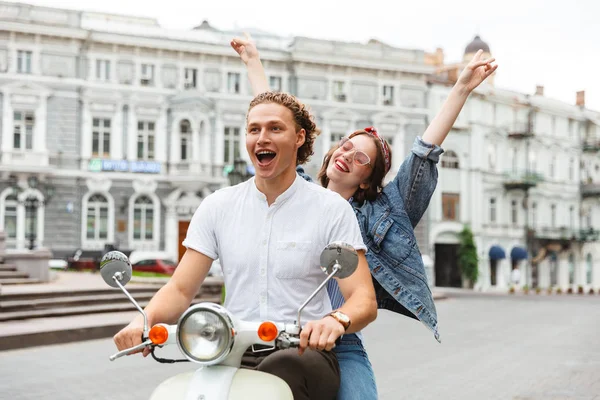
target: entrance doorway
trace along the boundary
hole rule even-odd
[[[497,284],[497,274],[498,260],[493,259],[495,260],[490,260],[490,276],[491,286],[496,286]]]
[[[436,286],[443,287],[462,287],[462,279],[458,263],[458,254],[459,244],[435,244],[435,266]]]
[[[182,243],[184,240],[187,234],[187,232],[190,222],[189,220],[184,221],[180,219],[178,226],[178,242],[179,256],[178,261],[180,261],[183,256],[186,250],[186,248]]]

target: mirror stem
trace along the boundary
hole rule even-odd
[[[333,271],[328,276],[321,284],[311,295],[302,305],[298,311],[297,317],[296,324],[298,328],[302,328],[301,327],[300,319],[301,313],[306,306],[318,293],[334,276],[341,268],[341,266],[337,261],[333,267]]]
[[[113,279],[118,286],[131,302],[143,316],[144,320],[144,329],[143,336],[145,339],[148,335],[149,330],[147,316],[145,312],[120,282],[123,276],[121,272],[114,273]]]

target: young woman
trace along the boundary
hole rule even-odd
[[[411,152],[401,166],[394,179],[383,187],[383,181],[391,166],[391,151],[388,143],[371,127],[355,131],[328,152],[318,175],[319,182],[325,187],[337,192],[351,203],[357,216],[364,240],[368,248],[367,257],[377,295],[378,306],[419,320],[434,333],[435,338],[439,341],[436,310],[414,233],[414,229],[426,210],[437,183],[437,163],[443,151],[440,147],[448,134],[471,92],[497,69],[493,58],[482,60],[482,51],[478,51],[463,71],[442,107],[421,138],[416,138]],[[377,399],[377,392],[373,370],[363,346],[361,333],[344,335],[334,350],[337,354],[341,372],[341,383],[338,400],[358,400]],[[248,37],[232,39],[231,45],[247,66],[250,82],[255,96],[270,89],[256,47],[252,40]],[[339,308],[345,302],[334,281],[328,288],[333,308]],[[310,180],[300,166],[296,169],[306,179]]]

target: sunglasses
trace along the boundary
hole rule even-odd
[[[340,140],[339,144],[339,148],[340,148],[346,152],[354,151],[353,158],[353,162],[358,165],[367,165],[371,166],[370,158],[367,154],[362,151],[355,149],[353,142],[349,138],[345,137]]]

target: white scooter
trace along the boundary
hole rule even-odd
[[[174,376],[161,383],[151,395],[151,400],[230,400],[253,399],[293,400],[291,389],[282,379],[271,374],[240,368],[243,354],[250,346],[261,345],[261,350],[282,349],[298,347],[301,328],[300,318],[303,309],[327,283],[333,277],[346,278],[356,270],[358,263],[358,254],[352,246],[341,242],[335,242],[328,245],[321,254],[320,264],[327,277],[298,310],[297,320],[293,323],[246,321],[239,320],[221,305],[206,302],[193,305],[184,312],[176,325],[158,324],[149,329],[145,312],[123,286],[131,279],[132,268],[127,257],[118,251],[109,252],[102,258],[100,273],[108,285],[122,290],[129,299],[144,316],[144,331],[141,344],[119,352],[110,357],[111,361],[147,347],[151,348],[153,357],[160,362],[190,361],[200,365],[199,369]],[[169,360],[156,357],[154,353],[155,348],[170,345],[176,343],[187,360]]]

